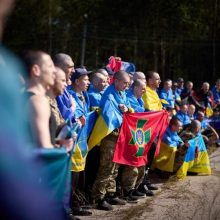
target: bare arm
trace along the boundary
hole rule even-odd
[[[210,125],[208,125],[208,127],[212,132],[215,136],[217,140],[218,138],[219,140],[219,136],[215,129]]]
[[[53,148],[53,146],[51,142],[49,126],[49,120],[51,112],[50,113],[50,108],[49,103],[46,97],[39,96],[35,95],[36,96],[32,96],[30,100],[31,108],[31,113],[32,117],[31,120],[32,130],[34,135],[36,139],[37,144],[41,147],[46,148]]]

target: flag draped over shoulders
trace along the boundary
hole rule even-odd
[[[178,146],[183,143],[183,142],[176,132],[172,132],[169,127],[168,127],[162,139],[162,142],[161,142],[159,155],[155,158],[153,166],[158,169],[169,172],[173,172],[174,170],[174,165],[176,153]]]
[[[163,106],[162,105],[161,101],[156,91],[152,89],[148,86],[146,86],[146,91],[143,95],[142,98],[144,102],[144,106],[146,110],[152,111],[156,111],[161,110]]]
[[[190,146],[188,148],[185,156],[184,161],[182,165],[177,172],[177,177],[181,179],[183,179],[187,174],[187,172],[191,172],[200,173],[204,174],[209,175],[211,174],[211,170],[210,165],[208,154],[206,148],[202,135],[199,134],[194,138],[188,141]]]
[[[97,113],[94,111],[87,113],[86,122],[86,124],[82,127],[78,133],[77,139],[75,143],[75,146],[74,151],[72,155],[72,171],[79,172],[85,169],[86,155],[87,157],[88,150],[88,146],[87,141],[90,134],[95,123],[97,117]]]
[[[168,125],[168,113],[164,111],[157,111],[159,112],[136,113],[128,113],[124,114],[123,121],[118,140],[115,149],[113,160],[116,163],[139,167],[140,166],[146,165],[147,161],[147,154],[149,150],[152,143],[157,139],[157,144],[156,155],[158,155],[160,149],[160,145],[161,139]]]
[[[100,143],[100,141],[114,130],[120,127],[122,123],[122,113],[119,108],[119,104],[123,104],[127,106],[129,109],[130,105],[127,100],[125,94],[125,92],[121,92],[119,93],[115,88],[113,84],[112,83],[105,91],[102,97],[100,104],[101,112],[95,124],[89,139],[88,143],[89,149],[91,149],[96,145]]]
[[[134,112],[143,112],[145,111],[144,107],[144,103],[142,99],[143,98],[136,98],[133,93],[133,89],[131,88],[129,89],[128,90],[126,94],[127,98],[130,103],[131,106],[134,110]]]

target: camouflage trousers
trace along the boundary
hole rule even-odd
[[[122,169],[121,180],[121,186],[122,190],[128,192],[133,189],[137,188],[143,181],[145,173],[145,166],[137,167],[130,166],[126,165],[123,165]]]
[[[93,185],[92,192],[92,196],[94,200],[98,200],[104,198],[106,194],[114,194],[116,191],[116,180],[115,180],[118,174],[118,172],[119,164],[112,162],[114,151],[118,136],[111,133],[111,134],[104,138],[101,143],[100,148],[100,163],[98,172],[96,176],[96,179]]]

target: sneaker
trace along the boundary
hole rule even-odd
[[[146,194],[141,192],[136,189],[132,192],[132,195],[138,197],[142,197],[142,198],[146,197]]]
[[[121,199],[118,197],[113,197],[108,199],[109,204],[114,205],[125,205],[126,203],[126,201],[122,199]]]
[[[113,206],[110,204],[104,199],[100,200],[96,203],[99,203],[97,205],[97,209],[102,210],[109,211],[113,210]]]

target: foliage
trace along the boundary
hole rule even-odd
[[[83,30],[87,24],[86,44],[85,65],[91,68],[96,68],[101,66],[106,63],[107,59],[110,55],[114,55],[121,56],[123,60],[135,62],[138,70],[146,71],[150,69],[156,69],[161,74],[162,78],[166,78],[170,77],[175,78],[181,75],[190,80],[216,80],[220,71],[220,65],[217,61],[220,55],[219,53],[220,23],[218,16],[220,9],[218,0],[147,0],[126,1],[122,0],[115,1],[105,0],[47,0],[43,1],[31,0],[27,1],[23,0],[19,0],[15,10],[10,20],[4,39],[6,44],[15,51],[19,51],[25,48],[37,48],[47,51],[53,55],[58,52],[65,52],[71,55],[76,63],[76,65],[80,65]]]

